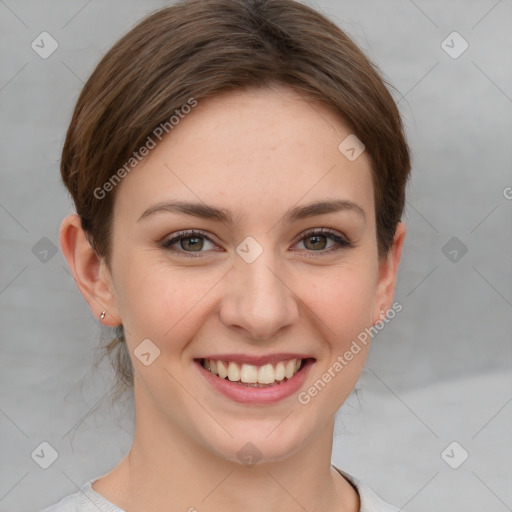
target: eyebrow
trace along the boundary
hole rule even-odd
[[[142,213],[137,222],[158,212],[168,212],[189,215],[230,224],[234,224],[234,218],[231,212],[225,209],[202,203],[196,203],[180,201],[175,201],[171,202],[164,202],[153,205]],[[366,223],[366,216],[364,210],[357,204],[348,200],[327,200],[294,207],[287,211],[283,217],[283,220],[290,223],[294,221],[329,213],[344,211],[354,212],[361,216]]]

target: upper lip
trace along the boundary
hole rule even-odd
[[[245,354],[214,354],[195,359],[204,359],[233,362],[239,364],[248,364],[256,366],[262,366],[266,364],[272,364],[293,359],[315,359],[311,355],[295,353],[276,353],[278,354],[259,355],[261,356]]]

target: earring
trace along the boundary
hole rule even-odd
[[[383,308],[381,308],[380,313],[380,318],[383,319],[385,318],[385,314]]]
[[[100,319],[104,319],[106,315],[106,311],[103,311],[100,316]]]

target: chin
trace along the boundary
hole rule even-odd
[[[239,428],[234,428],[233,424],[227,429],[233,437],[229,437],[227,433],[220,434],[216,443],[214,439],[205,439],[206,447],[217,456],[241,466],[251,467],[256,464],[274,463],[284,461],[302,449],[308,442],[308,438],[312,439],[315,436],[296,420],[292,420],[293,413],[289,418],[284,417],[277,421],[265,420],[261,422],[254,420],[250,426],[246,420]]]

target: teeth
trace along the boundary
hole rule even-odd
[[[270,384],[274,382],[275,382],[275,372],[273,367],[270,363],[265,365],[261,366],[258,371],[258,382],[264,384]]]
[[[288,379],[292,377],[295,371],[295,365],[296,367],[295,360],[291,360],[286,364],[285,371],[285,375]]]
[[[228,379],[233,382],[240,380],[240,369],[238,365],[236,363],[230,362],[228,368]]]
[[[275,379],[279,381],[284,379],[285,377],[285,366],[283,362],[279,362],[276,366],[275,373]]]
[[[259,367],[254,365],[246,364],[239,365],[233,362],[229,362],[210,360],[204,359],[202,365],[212,373],[224,379],[227,377],[231,382],[240,382],[250,384],[273,384],[277,381],[282,381],[285,379],[291,379],[299,370],[302,363],[302,359],[294,359],[278,362],[275,366],[271,364],[266,364]]]
[[[257,367],[253,366],[254,365],[243,364],[241,368],[240,376],[240,380],[245,383],[258,383],[258,375],[259,373]]]
[[[222,361],[217,361],[217,372],[220,378],[225,378],[229,375],[228,374],[227,368]],[[211,368],[210,371],[212,371]]]

